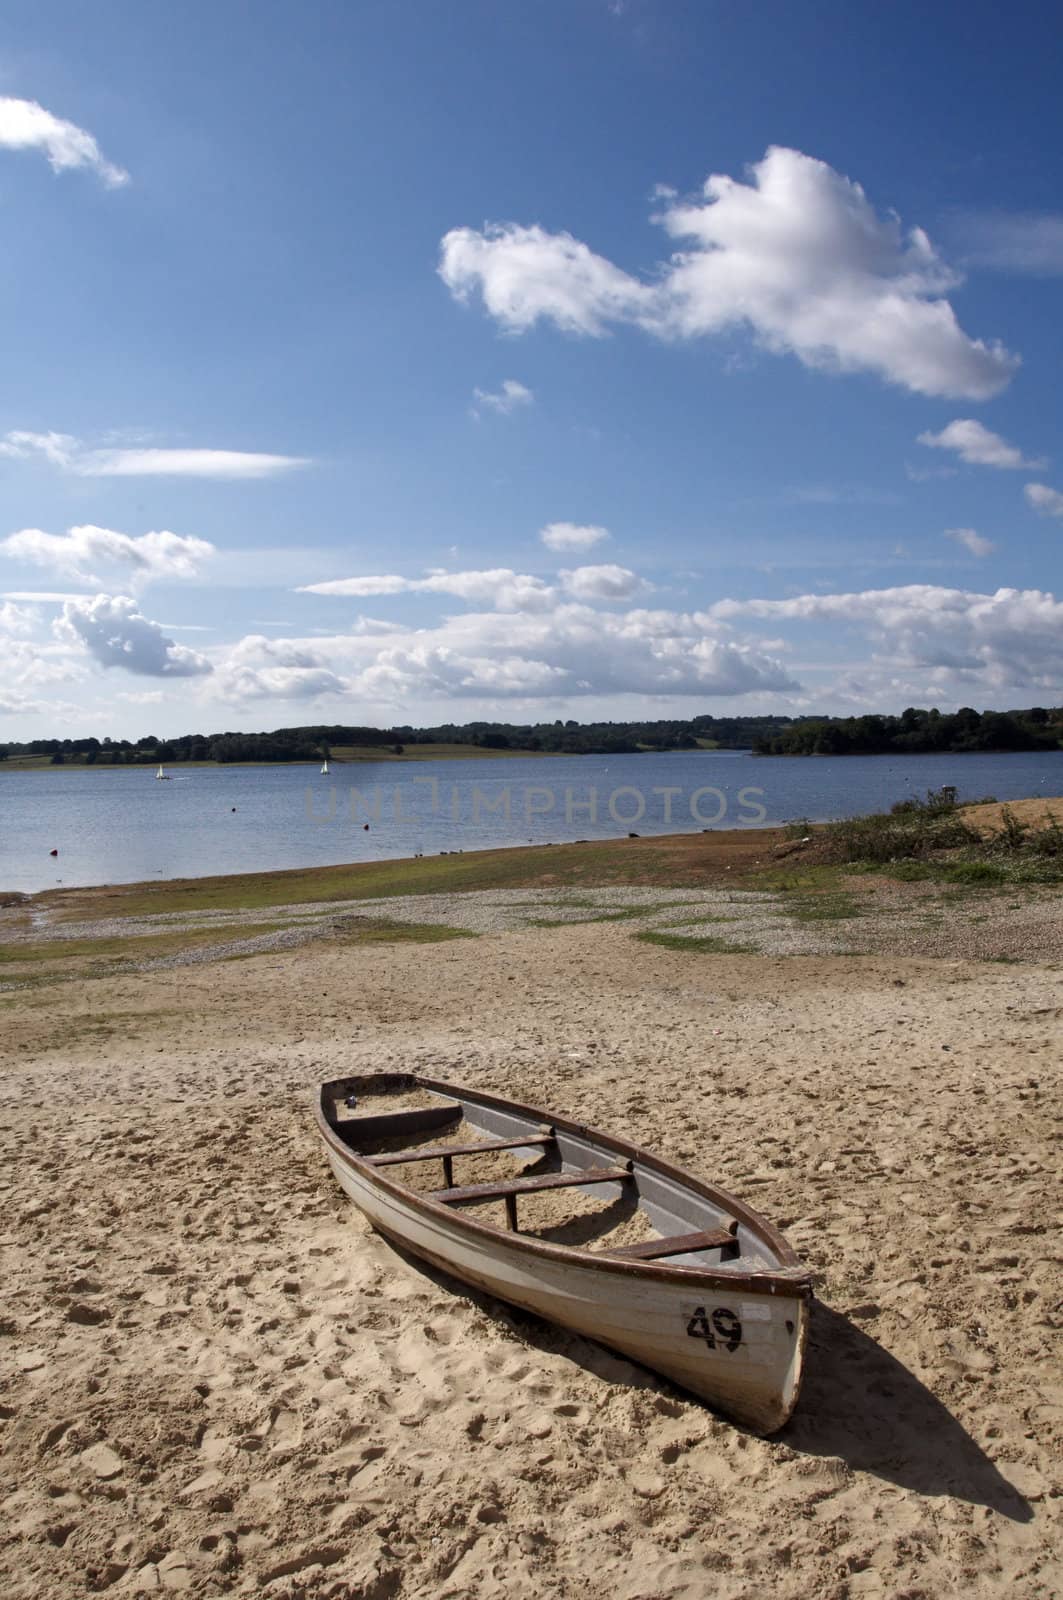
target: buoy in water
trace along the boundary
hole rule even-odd
[[[50,852],[50,856],[54,857],[58,857],[58,850],[53,848]]]
[[[369,822],[363,824],[363,831],[369,831]]]

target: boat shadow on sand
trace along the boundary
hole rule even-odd
[[[1016,1522],[1030,1522],[1034,1510],[949,1410],[913,1373],[852,1321],[821,1302],[814,1301],[804,1379],[798,1408],[779,1438],[800,1454],[841,1458],[850,1467],[927,1496],[945,1495],[989,1508]]]
[[[900,1362],[850,1320],[817,1300],[812,1305],[810,1337],[801,1396],[795,1415],[776,1438],[798,1454],[842,1460],[849,1467],[926,1496],[946,1496],[989,1508],[1015,1522],[1031,1522],[1034,1510],[943,1403]],[[680,1397],[689,1405],[702,1404],[663,1378],[621,1356],[463,1284],[391,1241],[391,1247],[410,1267],[450,1293],[468,1301],[509,1332],[537,1349],[561,1354],[606,1383]]]

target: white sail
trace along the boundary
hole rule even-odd
[[[320,770],[321,775],[329,775],[329,766],[326,758]]]

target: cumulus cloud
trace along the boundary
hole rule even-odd
[[[727,620],[742,617],[840,622],[871,633],[891,659],[904,668],[934,672],[939,683],[966,684],[993,690],[1027,687],[1057,690],[1063,671],[1063,604],[1047,591],[1001,588],[990,594],[929,585],[913,585],[836,595],[808,594],[780,600],[725,600],[710,608],[712,616]]]
[[[481,408],[503,415],[510,414],[519,407],[531,405],[535,401],[533,391],[515,379],[504,379],[500,390],[495,392],[486,391],[479,388],[474,389],[474,415],[478,415]]]
[[[129,174],[104,158],[94,137],[73,123],[57,117],[34,101],[0,96],[0,147],[10,150],[38,150],[44,153],[56,173],[78,168],[93,169],[107,187],[119,187],[128,182]]]
[[[0,540],[0,553],[13,559],[31,563],[89,583],[102,582],[94,569],[98,566],[125,569],[135,585],[161,578],[187,579],[196,576],[201,565],[215,553],[215,547],[209,542],[193,536],[184,536],[162,531],[133,536],[92,525],[72,527],[65,535],[53,535],[38,529],[23,529]]]
[[[542,527],[539,535],[541,542],[548,548],[557,552],[566,552],[586,550],[608,539],[610,535],[606,528],[598,525],[584,525],[567,522],[555,522]]]
[[[972,555],[978,558],[983,558],[993,553],[996,547],[991,541],[980,535],[974,529],[966,528],[946,529],[944,536],[966,548]]]
[[[212,694],[217,698],[240,701],[264,698],[303,700],[345,693],[347,681],[335,672],[319,647],[304,641],[270,639],[262,635],[248,635],[232,648],[219,665],[211,684]]]
[[[0,632],[10,635],[24,635],[32,632],[38,619],[35,614],[24,607],[10,601],[4,601],[0,606]]]
[[[955,451],[965,463],[1014,470],[1035,470],[1045,464],[1042,460],[1025,460],[1021,451],[974,419],[956,419],[938,433],[926,432],[919,434],[917,442],[928,447]]]
[[[1024,494],[1029,504],[1040,514],[1058,517],[1063,517],[1063,492],[1042,484],[1027,484],[1024,488]]]
[[[636,322],[652,328],[658,325],[657,291],[629,276],[567,233],[551,234],[539,226],[491,223],[483,231],[457,227],[446,234],[441,244],[440,276],[457,299],[465,301],[478,288],[488,313],[512,332],[524,332],[542,317],[567,332],[596,336],[606,333],[609,322]]]
[[[717,173],[708,177],[699,196],[686,202],[665,191],[656,221],[682,246],[648,280],[636,279],[569,234],[511,223],[452,229],[442,240],[439,274],[456,299],[467,301],[478,291],[489,314],[511,332],[524,332],[542,318],[571,333],[600,337],[614,324],[632,324],[659,338],[692,339],[747,325],[765,349],[795,354],[807,367],[846,372],[865,371],[921,394],[985,399],[1005,387],[1018,363],[999,343],[973,339],[962,330],[945,295],[960,284],[919,227],[904,233],[897,218],[878,216],[859,184],[796,150],[774,147],[752,168],[748,184]]]
[[[565,591],[580,600],[621,601],[628,600],[651,587],[630,570],[615,564],[596,565],[561,571],[560,578]]]
[[[551,609],[466,611],[424,628],[390,627],[380,622],[328,637],[268,641],[258,636],[243,640],[220,665],[212,686],[220,693],[251,694],[276,681],[264,675],[274,670],[332,673],[346,695],[380,704],[401,705],[405,713],[420,700],[482,700],[626,694],[705,694],[736,695],[797,687],[787,671],[768,650],[704,614],[638,609],[616,612],[573,600],[560,600]]]
[[[80,662],[72,658],[68,647],[59,644],[0,635],[0,680],[10,689],[38,688],[43,686],[80,681],[87,675]]]
[[[64,471],[83,477],[175,476],[224,480],[250,480],[274,477],[312,463],[309,458],[269,453],[234,451],[211,448],[89,448],[77,437],[56,432],[41,433],[22,430],[9,431],[0,442],[0,454],[11,459],[26,459],[38,455]]]
[[[380,650],[373,661],[355,676],[352,686],[360,695],[391,700],[414,696],[436,698],[477,696],[504,697],[529,697],[561,690],[567,681],[566,671],[547,662],[515,654],[485,655],[470,654],[425,641]]]
[[[503,611],[533,611],[547,609],[555,602],[556,590],[541,578],[504,569],[490,569],[451,573],[439,571],[409,586],[416,591],[450,595],[473,604],[484,605]]]
[[[211,663],[201,654],[178,644],[165,635],[162,628],[139,612],[135,600],[128,596],[99,595],[65,603],[61,616],[53,623],[53,633],[61,641],[79,646],[103,667],[121,667],[130,672],[147,676],[186,677],[205,675],[212,671]]]

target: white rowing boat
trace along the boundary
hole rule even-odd
[[[760,1433],[773,1433],[789,1419],[797,1400],[808,1329],[811,1287],[808,1274],[778,1229],[730,1194],[625,1141],[509,1100],[417,1075],[383,1074],[322,1084],[317,1114],[330,1165],[341,1186],[379,1232],[454,1277],[601,1343],[666,1375],[725,1414]],[[565,1189],[597,1197],[629,1216],[639,1209],[657,1237],[620,1248],[587,1248],[556,1243],[520,1232],[522,1198]],[[513,1164],[512,1172],[493,1181],[462,1186],[454,1181],[465,1159],[489,1154]],[[401,1176],[424,1163],[438,1164],[441,1187],[418,1191]],[[506,1227],[485,1221],[482,1206],[504,1204]]]

